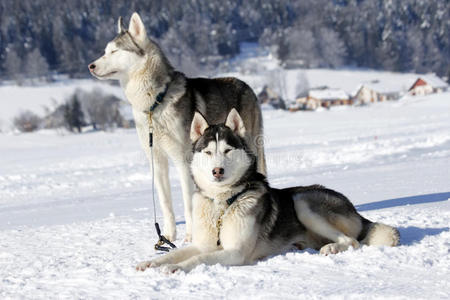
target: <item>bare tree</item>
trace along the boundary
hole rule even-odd
[[[94,130],[100,129],[103,130],[111,129],[115,126],[121,126],[123,122],[123,119],[120,113],[120,99],[112,95],[106,95],[99,89],[95,89],[91,92],[85,92],[78,89],[75,93],[80,100],[87,122],[91,124]]]
[[[41,123],[41,119],[39,116],[32,112],[27,110],[22,112],[17,116],[14,118],[13,123],[16,129],[17,128],[19,131],[24,132],[31,132],[36,130],[40,127]]]
[[[267,80],[268,86],[281,96],[282,99],[287,99],[287,84],[286,82],[285,71],[279,67],[268,72]]]

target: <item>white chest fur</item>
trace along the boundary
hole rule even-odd
[[[174,160],[184,156],[187,150],[191,150],[186,148],[187,138],[187,130],[183,128],[182,121],[176,114],[174,107],[170,103],[158,106],[154,113],[152,118],[153,134],[154,147],[163,152]],[[136,124],[137,131],[143,147],[147,153],[149,147],[149,125],[148,114],[133,108],[133,113]]]
[[[233,247],[238,244],[242,244],[242,239],[252,232],[256,235],[255,218],[251,213],[252,209],[257,203],[257,199],[251,195],[245,196],[238,201],[229,206],[225,201],[216,201],[206,198],[199,193],[195,193],[193,198],[194,206],[193,216],[194,220],[193,229],[193,243],[202,247],[217,248],[217,243],[219,230],[218,226],[220,226],[220,237],[221,245],[224,249]],[[220,225],[217,221],[220,217],[222,220]]]

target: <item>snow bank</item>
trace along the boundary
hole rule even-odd
[[[401,245],[395,248],[367,247],[325,257],[311,250],[290,252],[263,260],[255,265],[238,267],[200,266],[188,274],[179,273],[168,276],[155,269],[141,273],[134,270],[135,263],[158,256],[152,248],[156,239],[152,217],[150,175],[135,130],[121,130],[111,133],[63,134],[49,132],[15,135],[0,134],[0,298],[87,298],[91,299],[122,298],[201,298],[365,299],[448,299],[450,271],[450,189],[450,97],[449,93],[342,110],[291,113],[277,110],[264,110],[264,116],[269,179],[274,187],[320,183],[344,193],[353,201],[364,217],[398,227],[401,234]],[[180,186],[175,170],[171,167],[171,179],[179,236],[176,244],[181,246],[185,229]]]

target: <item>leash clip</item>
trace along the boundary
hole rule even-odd
[[[148,111],[147,116],[149,127],[149,129],[153,130],[153,123],[152,119],[153,115],[153,113],[150,109],[150,111]]]
[[[161,234],[161,231],[159,227],[159,225],[156,221],[155,226],[156,230],[159,237],[159,238],[158,242],[154,245],[154,249],[159,251],[163,251],[168,252],[173,249],[177,248],[173,243],[169,241],[166,237]],[[170,246],[171,247],[164,246],[162,245],[166,244]]]

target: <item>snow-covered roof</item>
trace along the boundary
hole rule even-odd
[[[336,99],[344,100],[349,99],[349,94],[344,91],[340,89],[333,89],[327,88],[325,89],[313,89],[308,92],[309,96],[320,100],[338,100]]]
[[[385,83],[387,82],[373,81],[371,82],[359,84],[356,90],[352,94],[352,95],[356,95],[362,87],[365,87],[380,94],[388,94],[399,93],[402,91],[401,87],[394,87],[391,85]]]
[[[416,79],[421,79],[434,88],[444,88],[448,87],[448,84],[443,80],[439,77],[434,74],[424,74],[426,75],[421,75]]]

